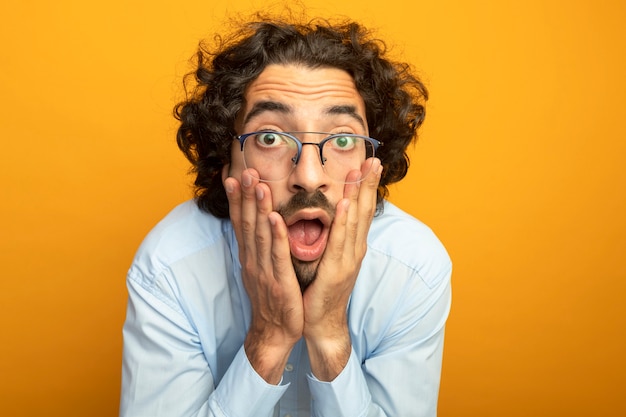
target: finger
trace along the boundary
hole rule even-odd
[[[378,192],[378,187],[380,182],[382,171],[381,161],[377,158],[373,158],[371,169],[361,184],[359,191],[358,202],[358,211],[357,216],[358,220],[357,233],[356,239],[365,243],[371,222],[376,211]]]
[[[299,285],[294,271],[289,244],[287,227],[281,215],[276,212],[271,212],[268,217],[272,233],[272,246],[271,253],[274,272],[275,277],[279,283],[292,289],[299,291]]]
[[[344,222],[345,222],[344,230],[344,236],[345,244],[352,248],[357,238],[357,233],[359,225],[359,202],[361,183],[361,171],[353,170],[348,175],[346,184],[344,188],[344,198],[349,201],[349,205],[345,206],[346,210]]]
[[[259,183],[255,185],[256,209],[255,232],[255,246],[257,254],[257,259],[258,265],[261,270],[270,270],[272,266],[272,230],[268,216],[272,211],[272,205],[271,192],[267,184]]]
[[[240,227],[243,247],[248,261],[254,262],[256,254],[256,238],[255,233],[256,229],[257,209],[257,200],[255,187],[258,181],[250,170],[244,170],[241,179],[242,199],[240,215]]]
[[[229,216],[234,229],[240,253],[243,251],[243,239],[241,231],[241,212],[242,208],[241,206],[242,202],[241,187],[239,181],[232,177],[224,179],[224,186],[229,204]]]
[[[336,207],[334,220],[331,228],[327,247],[324,253],[323,259],[337,261],[341,262],[343,258],[345,249],[347,244],[348,224],[349,213],[352,205],[350,198],[344,198],[338,203]]]
[[[367,199],[371,203],[376,202],[378,186],[380,182],[382,172],[382,168],[381,161],[377,158],[371,158],[371,167],[367,168],[369,172],[365,175],[361,184],[361,190],[359,198],[359,202],[366,202]],[[368,164],[369,160],[365,162]]]

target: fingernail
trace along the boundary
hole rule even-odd
[[[230,182],[231,181],[226,181],[224,185],[225,189],[225,191],[229,194],[230,194],[235,190]]]
[[[262,188],[260,187],[256,187],[255,192],[256,190],[256,196],[258,200],[262,200],[264,197],[264,192]]]
[[[244,173],[242,176],[242,184],[246,187],[252,186],[251,185],[252,183],[252,179],[250,175]]]

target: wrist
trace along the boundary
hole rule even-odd
[[[295,343],[268,343],[268,341],[249,332],[244,343],[244,350],[252,367],[264,380],[270,384],[277,385],[280,381],[282,377],[284,369],[294,344]]]
[[[307,347],[312,372],[318,380],[329,382],[335,379],[347,365],[352,349],[351,342],[348,330],[346,325],[345,332],[336,333],[331,336],[328,335],[316,337],[310,334],[304,337]]]

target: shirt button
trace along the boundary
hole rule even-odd
[[[294,368],[292,364],[291,363],[287,363],[285,367],[285,371],[290,372],[292,372]],[[291,417],[288,415],[284,416],[287,417]]]

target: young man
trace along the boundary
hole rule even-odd
[[[388,185],[403,178],[409,165],[405,151],[423,120],[426,89],[405,65],[386,60],[383,45],[355,23],[336,24],[318,21],[302,25],[262,19],[247,25],[213,52],[200,47],[194,88],[187,100],[176,107],[179,120],[178,145],[195,167],[197,198],[176,208],[145,239],[128,274],[129,303],[124,331],[124,353],[121,416],[436,416],[445,322],[449,311],[451,263],[442,245],[427,227],[384,200]]]

